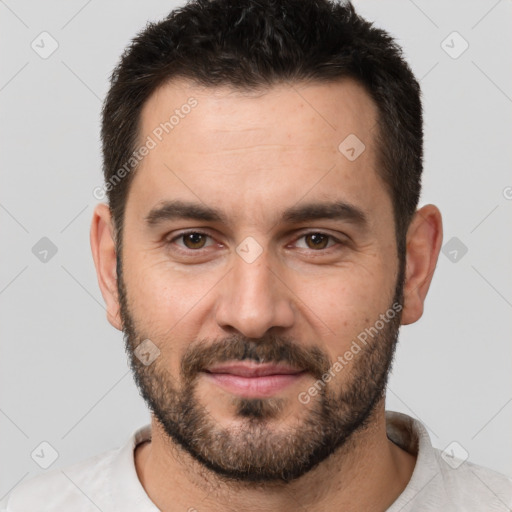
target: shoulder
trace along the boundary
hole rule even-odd
[[[441,511],[446,512],[462,511],[467,512],[512,512],[512,479],[491,469],[476,464],[464,458],[458,458],[457,454],[468,455],[464,450],[458,450],[456,446],[448,447],[443,451],[433,446],[426,428],[420,421],[405,414],[393,411],[386,411],[387,432],[389,439],[406,451],[417,456],[416,464],[410,480],[403,492],[387,511],[392,512]]]
[[[473,510],[478,511],[483,510],[487,512],[498,511],[503,512],[512,511],[512,478],[493,470],[466,460],[454,459],[447,459],[446,454],[434,447],[434,454],[437,460],[443,488],[449,502],[458,510]]]
[[[121,448],[116,448],[66,467],[51,470],[18,485],[0,505],[0,512],[50,512],[68,510],[75,512],[85,512],[102,510],[102,504],[106,510],[109,506],[109,492],[107,486],[110,479],[110,467],[113,460]]]

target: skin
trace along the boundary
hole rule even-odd
[[[141,115],[141,141],[191,96],[199,103],[142,161],[127,196],[123,239],[123,274],[136,326],[156,340],[169,375],[179,384],[179,362],[191,339],[220,339],[234,333],[250,338],[260,338],[271,330],[284,334],[305,347],[312,339],[332,361],[349,349],[352,340],[389,308],[396,282],[398,265],[391,199],[376,171],[375,125],[377,117],[376,106],[361,86],[350,80],[329,84],[281,84],[261,94],[235,92],[227,88],[203,88],[181,79],[163,86],[146,102]],[[383,511],[391,505],[407,485],[417,460],[386,438],[384,399],[380,401],[368,427],[355,433],[343,447],[306,474],[287,484],[249,484],[226,481],[200,464],[172,442],[154,416],[152,420],[152,441],[136,448],[135,463],[138,476],[151,500],[163,511],[183,510],[296,511],[299,503],[304,509],[319,511],[356,510]],[[428,204],[417,211],[408,230],[402,326],[420,319],[442,243],[442,221],[438,207]],[[99,283],[107,308],[107,319],[116,329],[123,330],[117,286],[116,255],[112,222],[107,204],[96,205],[91,228],[91,245]],[[279,219],[281,211],[302,202],[340,200],[359,206],[369,219],[366,231],[349,222],[327,219],[288,224]],[[173,220],[149,229],[143,219],[156,204],[169,199],[191,200],[223,210],[229,223]],[[239,424],[227,393],[200,379],[197,386],[197,398],[216,422],[227,429]],[[313,384],[314,377],[308,375],[279,393],[286,407],[273,425],[284,429],[302,419],[306,407],[297,400],[297,394]],[[211,236],[199,255],[186,247],[182,239],[168,243],[182,231],[194,228]],[[349,161],[338,149],[338,145],[352,132],[367,146],[357,160]],[[262,247],[262,254],[250,265],[237,254],[236,247],[249,235]],[[333,239],[326,250],[312,249],[303,234],[319,231],[350,243],[338,246]],[[338,391],[352,374],[342,371],[330,384]]]

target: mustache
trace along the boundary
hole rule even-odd
[[[285,363],[302,370],[308,371],[317,379],[321,379],[331,366],[331,362],[327,354],[317,346],[301,346],[290,338],[270,335],[257,339],[235,335],[213,342],[202,340],[192,343],[187,349],[182,358],[180,370],[184,381],[190,382],[202,371],[215,364],[230,361],[236,361],[251,360],[258,363]]]

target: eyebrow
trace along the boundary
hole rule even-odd
[[[366,213],[359,207],[344,201],[335,201],[333,202],[312,202],[294,206],[284,211],[281,216],[281,220],[287,223],[296,224],[308,221],[326,219],[349,222],[362,229],[367,228],[369,223]],[[227,218],[223,212],[214,208],[198,203],[179,200],[163,201],[153,208],[145,217],[145,221],[148,226],[153,227],[166,221],[187,219],[208,222],[217,222],[228,224]]]

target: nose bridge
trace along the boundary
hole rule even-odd
[[[274,261],[269,252],[249,236],[237,248],[233,258],[232,268],[227,277],[222,288],[216,313],[219,326],[224,328],[231,327],[236,329],[246,336],[253,338],[261,337],[270,327],[290,327],[293,322],[293,313],[287,288],[282,285],[274,273],[277,269]]]

